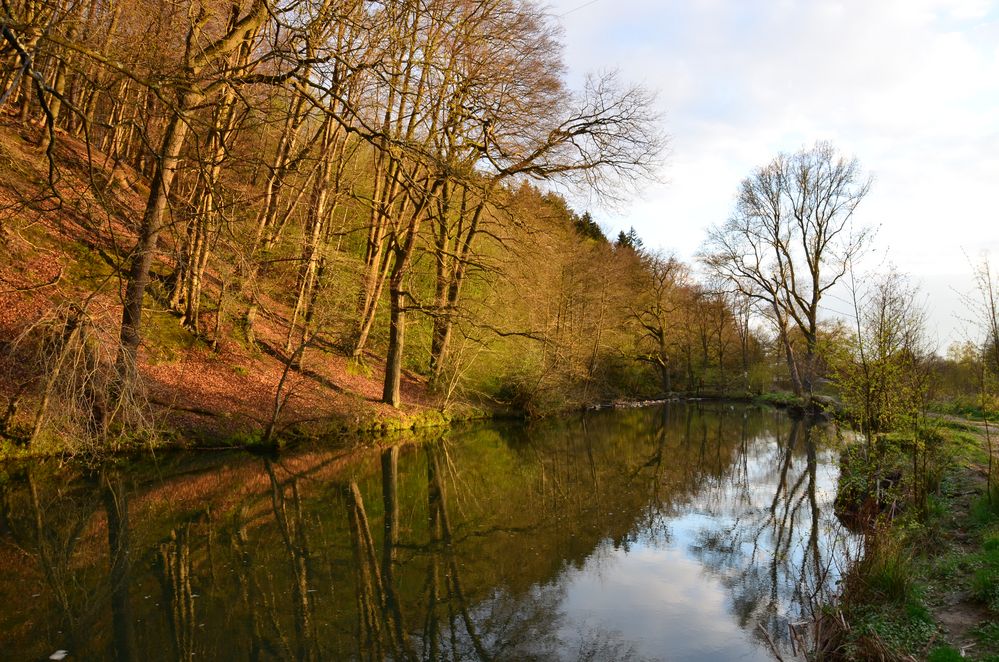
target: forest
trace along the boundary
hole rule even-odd
[[[96,450],[130,444],[164,431],[182,438],[264,439],[494,414],[539,415],[605,403],[677,396],[766,397],[807,407],[825,397],[848,403],[872,430],[916,417],[933,401],[986,408],[997,371],[994,274],[979,264],[981,334],[943,357],[927,342],[922,300],[905,274],[864,272],[863,255],[877,237],[853,217],[873,183],[858,160],[823,142],[778,155],[748,175],[736,194],[732,216],[710,229],[695,263],[684,263],[663,247],[646,247],[634,229],[611,237],[573,199],[608,206],[632,197],[666,159],[668,141],[655,94],[610,72],[591,74],[574,90],[567,81],[557,19],[529,0],[378,2],[355,0],[135,1],[22,0],[3,4],[0,214],[4,436],[18,447]],[[826,296],[851,299],[850,320],[823,313]]]

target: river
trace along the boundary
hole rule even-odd
[[[838,456],[835,429],[798,421],[772,409],[706,403],[604,411],[531,423],[489,423],[421,434],[420,443],[355,449],[311,444],[268,456],[239,451],[171,453],[92,468],[50,460],[0,468],[0,660],[33,660],[65,650],[67,660],[233,660],[260,659],[369,660],[770,660],[800,653],[815,606],[831,599],[860,544],[833,515]]]

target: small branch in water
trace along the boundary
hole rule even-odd
[[[784,662],[784,659],[776,646],[770,635],[764,627],[762,623],[758,623],[757,628],[763,635],[776,659],[780,662]]]

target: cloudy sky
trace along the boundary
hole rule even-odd
[[[564,27],[565,57],[571,79],[576,85],[587,71],[619,69],[625,78],[657,91],[671,145],[661,184],[646,187],[643,196],[622,209],[593,211],[609,234],[633,225],[647,244],[690,259],[704,237],[704,228],[729,216],[739,181],[777,154],[827,139],[858,160],[875,178],[874,188],[858,210],[858,221],[878,227],[877,243],[882,255],[869,257],[867,267],[877,269],[889,261],[921,283],[940,347],[963,337],[959,292],[971,289],[968,256],[976,258],[985,250],[999,256],[999,2],[961,0],[552,0],[548,6]],[[829,310],[847,307],[830,300]]]

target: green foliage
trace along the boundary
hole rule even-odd
[[[979,559],[980,566],[974,575],[972,582],[972,593],[977,600],[988,606],[991,610],[999,612],[999,540],[992,538],[986,541]]]
[[[496,398],[500,403],[531,416],[542,415],[566,408],[573,400],[567,384],[563,383],[556,387],[549,381],[538,377],[530,364],[524,364],[508,372],[501,377],[496,393]]]
[[[575,218],[573,224],[578,234],[583,237],[589,238],[601,243],[607,243],[608,239],[598,224],[594,220],[589,212],[584,212],[582,215]]]
[[[638,250],[642,248],[643,242],[633,227],[631,227],[627,233],[623,231],[620,232],[615,242],[615,246],[618,248],[623,248],[633,250]]]
[[[986,525],[999,520],[999,486],[994,486],[991,495],[983,495],[974,501],[971,508],[971,517],[972,521],[980,525]]]
[[[836,508],[837,512],[863,524],[873,524],[882,512],[893,513],[899,510],[898,505],[904,503],[906,491],[902,478],[911,467],[897,439],[883,435],[870,447],[864,444],[851,444],[843,450],[840,460],[840,475],[837,487]]]
[[[30,457],[32,451],[29,447],[22,443],[17,443],[8,438],[0,437],[0,462],[8,461]]]
[[[70,282],[84,287],[88,290],[96,289],[101,283],[113,275],[114,269],[102,256],[98,251],[82,243],[76,242],[70,242],[61,247],[72,257],[66,276]]]
[[[991,403],[987,409],[982,406],[981,397],[977,395],[973,397],[957,397],[944,402],[935,402],[931,407],[933,411],[940,413],[978,421],[987,420],[991,422],[999,423],[999,407],[996,402]]]
[[[234,447],[246,447],[248,448],[260,446],[263,441],[263,434],[262,430],[241,430],[230,433],[224,440],[224,444]]]
[[[969,570],[971,563],[966,554],[960,551],[952,551],[931,559],[927,567],[927,574],[929,578],[935,581],[946,582],[953,580]]]
[[[784,408],[791,407],[803,407],[805,403],[804,399],[789,391],[773,391],[758,395],[753,401],[759,404]]]
[[[932,522],[937,521],[948,514],[949,508],[946,500],[935,494],[929,494],[927,498],[926,507],[926,520]]]
[[[925,524],[933,514],[939,515],[942,505],[931,498],[938,494],[947,474],[953,466],[955,449],[938,427],[922,425],[907,433],[878,434],[869,445],[854,444],[845,449],[841,459],[841,471],[836,502],[837,512],[849,514],[870,522],[880,513],[895,515],[906,513],[911,509],[920,525]]]
[[[863,585],[863,590],[867,597],[873,601],[905,604],[912,610],[918,597],[912,558],[899,537],[879,533],[871,538],[863,558],[856,566],[855,575]]]
[[[202,341],[185,327],[178,324],[176,316],[149,301],[150,305],[144,318],[144,340],[148,348],[148,356],[151,363],[156,364],[169,364],[177,361],[182,351],[200,345],[207,347]]]
[[[876,528],[869,534],[864,556],[847,573],[842,609],[850,626],[841,650],[846,651],[848,659],[919,659],[926,655],[935,660],[961,659],[959,652],[942,644],[927,654],[927,647],[934,641],[941,644],[932,613],[925,605],[947,603],[940,594],[966,590],[978,601],[993,611],[999,611],[999,532],[994,525],[999,519],[999,496],[991,503],[984,494],[968,504],[968,483],[979,484],[967,468],[981,466],[982,438],[970,427],[948,424],[916,426],[911,432],[876,435],[869,448],[860,443],[847,448],[842,456],[837,507],[847,494],[868,495],[879,488],[894,506],[869,520]],[[983,624],[975,632],[980,644],[978,659],[992,659],[999,628]],[[982,531],[981,548],[970,548],[953,540]],[[898,476],[897,484],[886,489],[881,479],[887,475]],[[886,511],[896,514],[889,522],[884,516]],[[970,506],[970,518],[964,515],[964,507]]]
[[[923,340],[923,313],[916,303],[916,291],[901,274],[893,271],[875,280],[878,284],[867,294],[864,305],[859,307],[857,327],[850,337],[830,339],[823,348],[825,357],[832,368],[838,390],[853,419],[859,421],[862,432],[869,435],[915,428],[920,418],[930,386],[928,361],[929,355]],[[863,294],[855,292],[858,301]]]
[[[905,655],[922,652],[937,633],[937,629],[925,608],[915,604],[902,609],[895,606],[869,605],[849,612],[853,626],[843,647],[846,659],[903,659]]]
[[[974,636],[979,643],[990,646],[995,646],[999,645],[999,621],[984,622],[974,629]]]
[[[747,372],[747,387],[753,393],[763,395],[766,389],[773,383],[774,377],[774,370],[769,364],[763,361],[759,361],[752,364]]]
[[[370,365],[359,359],[353,359],[347,362],[347,372],[351,375],[358,375],[366,377],[371,377],[373,374],[373,369]]]
[[[927,662],[959,662],[965,659],[959,651],[949,646],[941,646],[932,650],[927,658]]]

